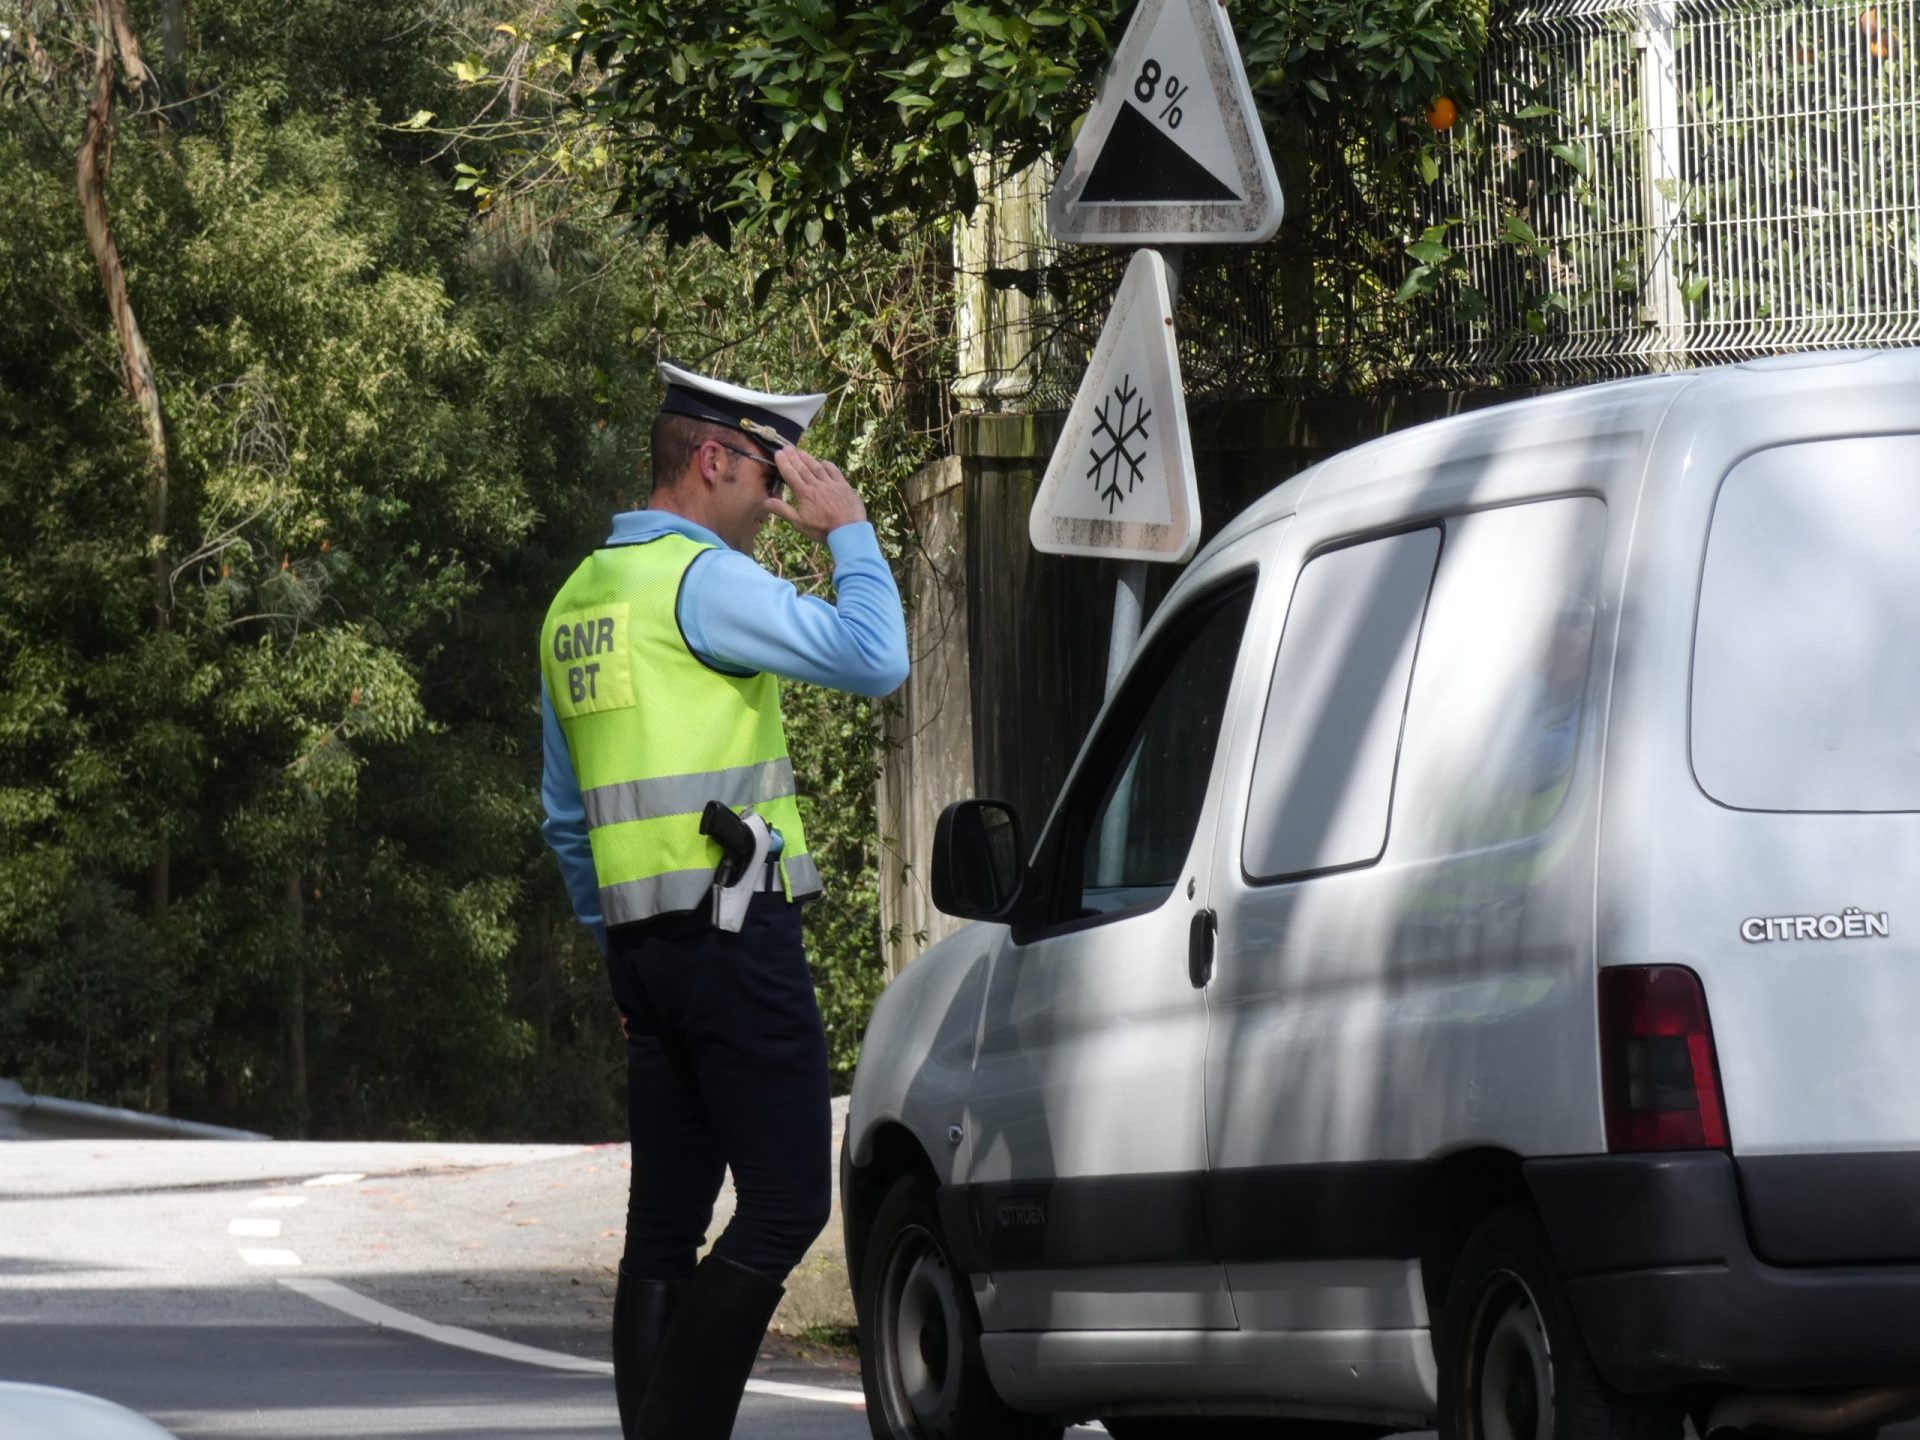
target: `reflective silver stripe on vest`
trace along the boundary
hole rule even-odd
[[[824,887],[817,866],[810,855],[803,854],[785,862],[786,875],[793,897],[799,897],[821,893]]]
[[[721,770],[610,784],[586,790],[583,795],[586,823],[592,828],[701,812],[710,800],[720,800],[732,809],[794,795],[796,786],[790,759],[784,758]]]
[[[617,925],[645,920],[662,913],[695,909],[707,905],[713,879],[712,869],[678,871],[603,888],[599,891],[604,924]],[[785,863],[788,880],[795,899],[823,892],[823,887],[818,869],[810,855],[800,855]]]
[[[609,926],[641,921],[666,912],[695,909],[706,904],[713,881],[713,869],[673,871],[600,889],[603,922]]]

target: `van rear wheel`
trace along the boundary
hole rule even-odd
[[[1437,1331],[1440,1440],[1679,1440],[1682,1408],[1670,1398],[1629,1396],[1610,1388],[1597,1372],[1578,1328],[1566,1288],[1539,1220],[1526,1208],[1512,1205],[1493,1214],[1474,1232],[1457,1264]]]
[[[868,1237],[860,1280],[860,1342],[862,1376],[870,1428],[875,1440],[1061,1440],[1062,1426],[1009,1408],[991,1387],[980,1354],[980,1325],[967,1276],[956,1264],[942,1234],[930,1182],[917,1175],[897,1180],[879,1206]]]

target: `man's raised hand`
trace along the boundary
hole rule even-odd
[[[792,500],[771,496],[764,502],[766,510],[783,519],[816,540],[823,540],[832,529],[868,519],[864,504],[836,465],[814,457],[796,447],[786,446],[775,453],[775,464]]]

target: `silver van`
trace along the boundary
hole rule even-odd
[[[859,1066],[841,1171],[873,1434],[915,1440],[1021,1440],[1098,1416],[1115,1436],[1371,1434],[1436,1424],[1445,1440],[1653,1440],[1732,1429],[1867,1434],[1920,1401],[1920,351],[1803,356],[1604,385],[1472,413],[1366,444],[1291,479],[1230,524],[1188,568],[1153,619],[1030,851],[1007,806],[967,800],[942,817],[931,879],[940,908],[977,921],[909,966],[878,1003]]]

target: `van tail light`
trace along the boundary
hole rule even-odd
[[[1620,1152],[1728,1148],[1728,1131],[1709,1016],[1700,980],[1694,972],[1679,965],[1608,967],[1599,973],[1599,1014],[1605,1118],[1609,1151]]]

